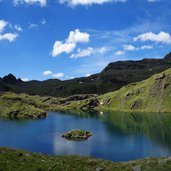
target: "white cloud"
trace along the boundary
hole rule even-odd
[[[125,51],[119,51],[121,50],[117,51],[116,50],[115,55],[117,55],[118,56],[126,54],[125,53]]]
[[[47,70],[49,71],[44,71],[43,74],[43,76],[47,77],[48,76],[52,75],[52,71]]]
[[[138,36],[133,39],[134,41],[138,41],[139,40],[144,42],[147,41],[161,42],[162,43],[171,44],[171,35],[168,33],[162,31],[157,34],[153,33],[154,32],[149,32],[142,34]]]
[[[18,34],[14,33],[15,34],[11,33],[4,33],[6,34],[1,34],[0,37],[0,41],[3,40],[8,40],[10,42],[14,41],[18,36]]]
[[[29,81],[29,79],[27,78],[21,78],[21,80],[25,82]]]
[[[123,45],[123,49],[126,51],[133,51],[138,50],[138,48],[132,45]]]
[[[141,50],[148,49],[153,49],[153,46],[149,45],[144,45],[140,47]]]
[[[85,76],[86,77],[88,77],[92,74],[87,73]]]
[[[42,19],[41,24],[44,25],[48,22],[44,19]]]
[[[149,2],[156,2],[160,0],[158,0],[146,0]]]
[[[119,55],[117,56],[125,54],[126,51],[135,51],[149,49],[147,50],[152,49],[153,49],[153,46],[149,45],[145,45],[138,47],[136,47],[130,44],[126,45],[123,45],[123,50],[118,50],[120,51],[115,52],[115,55]]]
[[[53,47],[52,56],[55,57],[63,53],[68,53],[66,54],[70,53],[75,49],[76,45],[75,43],[63,43],[60,41],[56,41]]]
[[[60,78],[64,76],[64,73],[56,73],[58,74],[53,74],[52,77],[56,78]]]
[[[71,31],[67,40],[68,43],[85,43],[89,42],[90,38],[89,40],[90,36],[89,34],[84,32],[80,32],[80,30],[78,29],[74,30],[76,31]]]
[[[97,48],[96,51],[101,54],[104,54],[111,49],[108,48],[106,47],[100,47],[102,48]]]
[[[140,50],[149,49],[153,49],[153,46],[149,45],[144,45],[140,47],[136,47],[132,45],[123,45],[123,49],[126,51],[133,51]]]
[[[36,24],[29,24],[29,29],[33,29],[38,27],[38,25]]]
[[[25,3],[28,4],[32,4],[30,5],[34,4],[38,4],[43,7],[44,6],[46,6],[47,2],[47,0],[13,0],[15,6],[16,5]]]
[[[4,32],[2,31],[4,30],[8,23],[9,22],[3,21],[5,20],[0,20],[0,32]]]
[[[66,3],[70,6],[85,5],[85,6],[88,5],[99,4],[100,5],[105,3],[118,2],[123,2],[123,3],[128,1],[126,0],[59,0],[59,1],[61,4]]]
[[[51,53],[53,57],[55,57],[63,53],[67,53],[67,54],[71,53],[76,47],[78,42],[79,43],[85,43],[89,42],[90,38],[90,35],[88,33],[80,32],[80,30],[78,29],[74,30],[76,31],[71,31],[69,34],[68,38],[66,39],[64,43],[61,41],[56,41],[54,44],[53,49]]]
[[[77,58],[86,57],[96,54],[104,54],[108,51],[110,50],[105,47],[97,48],[95,48],[95,49],[91,47],[86,48],[88,49],[82,49],[84,50],[79,49],[78,48],[77,53],[71,55],[70,58]]]
[[[86,49],[81,50],[79,49],[78,48],[77,54],[73,54],[69,57],[74,58],[86,57],[92,55],[93,51],[93,49],[94,48],[90,47]]]
[[[19,25],[15,25],[14,28],[18,31],[22,31],[23,30]]]
[[[52,76],[54,78],[60,78],[64,76],[64,73],[59,73],[53,74],[53,72],[49,70],[43,72],[43,76],[47,77],[48,76]]]

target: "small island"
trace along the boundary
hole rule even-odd
[[[91,132],[83,130],[72,130],[62,135],[62,137],[67,139],[68,140],[77,141],[81,141],[86,140],[93,135]]]

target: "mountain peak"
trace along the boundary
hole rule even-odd
[[[167,54],[164,58],[164,59],[169,60],[171,60],[171,52]]]
[[[16,77],[12,74],[11,73],[6,76],[2,78],[3,82],[11,84],[14,84],[22,82],[21,79],[16,79]]]

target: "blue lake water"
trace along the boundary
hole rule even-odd
[[[0,146],[3,146],[28,150],[34,152],[40,152],[44,154],[57,155],[69,155],[71,154],[85,156],[89,156],[106,159],[114,161],[125,161],[152,156],[155,157],[166,156],[171,155],[171,115],[153,114],[118,113],[103,113],[97,114],[81,113],[73,115],[65,113],[53,112],[49,112],[47,119],[35,120],[16,120],[0,119]],[[73,129],[82,129],[91,131],[94,135],[87,140],[80,142],[69,141],[61,137],[62,134]]]

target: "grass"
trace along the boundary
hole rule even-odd
[[[28,151],[19,150],[4,148],[0,148],[0,171],[13,171],[14,169],[17,171],[51,171],[94,171],[98,170],[109,171],[132,171],[136,170],[147,171],[166,171],[171,170],[171,158],[149,158],[140,160],[125,162],[121,162],[117,163],[109,161],[98,159],[88,157],[74,156],[61,156],[59,157],[55,156],[51,156],[33,153],[27,152]]]
[[[161,73],[157,74],[150,78],[144,81],[131,84],[120,89],[120,90],[103,95],[98,98],[100,102],[99,107],[98,105],[97,109],[106,109],[118,111],[127,111],[148,112],[171,112],[171,69],[169,69]]]
[[[26,119],[34,119],[39,118],[46,117],[46,112],[40,108],[42,106],[38,107],[39,103],[36,97],[31,97],[25,94],[21,94],[19,95],[12,93],[1,93],[0,96],[0,115],[1,117],[5,117],[21,119],[25,118]]]

